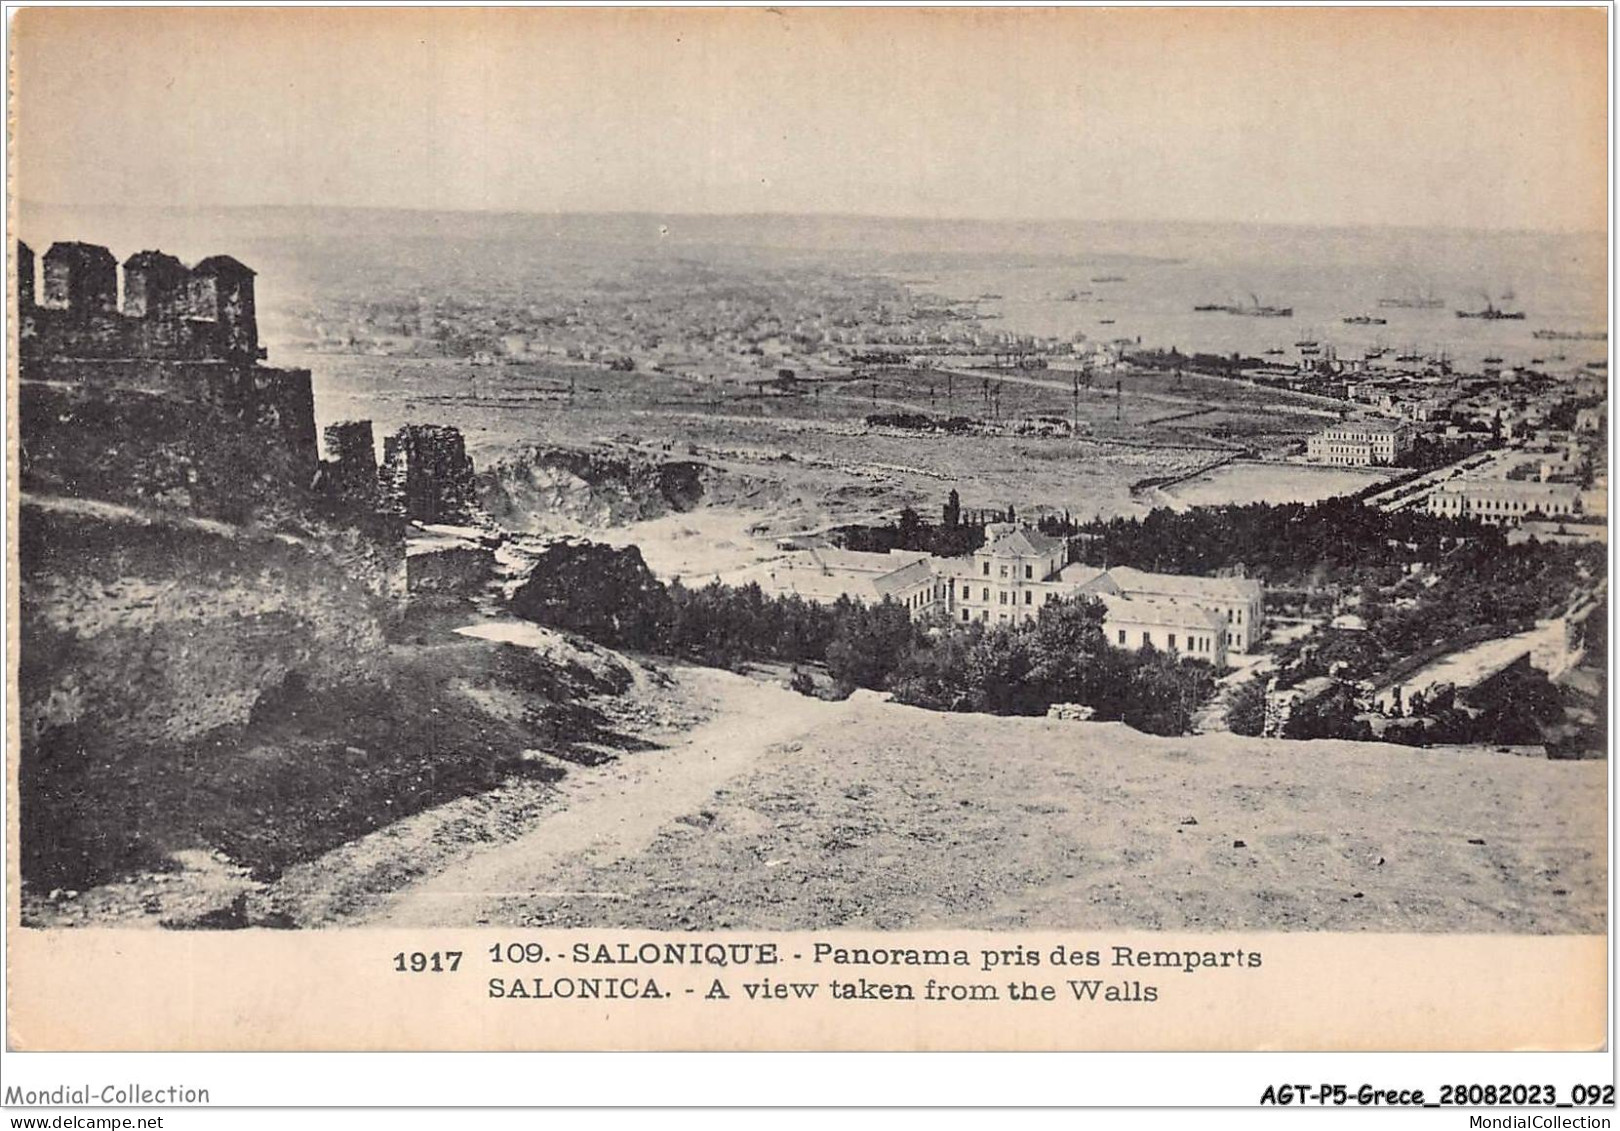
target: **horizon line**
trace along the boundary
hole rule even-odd
[[[416,205],[317,203],[221,203],[165,204],[85,203],[34,200],[18,196],[17,207],[145,212],[267,211],[312,210],[496,217],[587,216],[634,217],[638,216],[701,219],[814,219],[900,222],[920,224],[1055,225],[1253,226],[1340,231],[1381,231],[1436,232],[1483,235],[1608,236],[1608,228],[1487,227],[1440,224],[1436,225],[1366,222],[1201,218],[996,217],[964,215],[937,216],[872,212],[763,210],[709,211],[634,209],[608,209],[432,207]]]

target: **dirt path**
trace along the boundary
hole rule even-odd
[[[371,925],[406,926],[501,924],[518,921],[513,914],[545,897],[623,899],[622,892],[555,891],[554,876],[582,864],[605,868],[640,854],[671,821],[696,813],[731,781],[747,774],[766,751],[809,732],[848,710],[844,704],[825,703],[733,674],[690,667],[677,673],[691,694],[710,701],[718,713],[672,748],[632,755],[593,769],[573,768],[558,786],[560,807],[545,814],[532,831],[510,843],[484,851],[397,894],[364,920]]]

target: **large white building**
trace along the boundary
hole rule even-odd
[[[1581,489],[1575,485],[1534,481],[1480,478],[1454,480],[1442,484],[1427,495],[1426,508],[1431,515],[1473,519],[1489,525],[1517,525],[1527,517],[1538,516],[1552,518],[1583,514]]]
[[[1223,648],[1240,653],[1252,652],[1264,627],[1264,589],[1258,580],[1239,578],[1215,578],[1146,572],[1129,567],[1115,567],[1104,572],[1095,584],[1103,591],[1113,592],[1123,596],[1176,602],[1213,612],[1222,626]]]
[[[1387,420],[1356,420],[1342,422],[1325,429],[1307,439],[1307,457],[1312,461],[1344,466],[1364,466],[1392,464],[1412,448],[1413,440],[1411,429],[1404,423]]]
[[[913,552],[878,554],[830,550],[804,550],[769,568],[763,585],[777,593],[795,592],[809,599],[830,601],[845,595],[870,601],[893,600],[914,616],[937,615],[959,623],[1016,623],[1034,619],[1044,605],[1066,598],[1093,596],[1104,602],[1104,634],[1114,646],[1135,649],[1147,645],[1224,665],[1228,652],[1251,652],[1264,630],[1264,589],[1258,581],[1152,573],[1127,567],[1104,568],[1067,563],[1067,542],[1012,524],[994,524],[987,528],[987,543],[970,557],[944,558]]]

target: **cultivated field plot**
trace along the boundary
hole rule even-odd
[[[391,925],[490,924],[700,929],[1011,928],[1568,933],[1604,930],[1604,765],[1600,762],[1549,762],[1478,749],[1417,749],[1368,743],[1267,741],[1227,735],[1156,739],[1120,726],[935,713],[886,703],[868,693],[831,705],[719,672],[681,670],[687,692],[711,696],[717,713],[688,743],[636,756],[577,780],[565,822],[553,817],[516,841],[473,857],[417,890],[406,890],[379,918]]]

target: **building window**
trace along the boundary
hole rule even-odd
[[[989,576],[990,572],[990,562],[987,560],[982,563],[982,571],[984,576]]]
[[[1168,646],[1171,651],[1176,650],[1177,646],[1177,636],[1174,632],[1173,633],[1168,634]]]
[[[1126,630],[1120,629],[1118,632],[1118,644],[1123,647],[1126,643]]]
[[[1007,604],[1007,598],[1008,594],[1004,591],[998,592],[998,603],[1002,605]]]
[[[1150,631],[1144,630],[1142,634],[1142,644],[1145,646],[1151,644],[1151,636]]]
[[[1032,604],[1033,592],[1026,590],[1025,593],[1025,604],[1028,605]]]
[[[1008,577],[1008,570],[1007,566],[1003,565],[999,567],[999,576],[1004,579]]]
[[[963,609],[962,612],[962,621],[965,622],[969,621],[970,617],[970,613],[969,610]]]
[[[982,590],[983,599],[984,603],[988,604],[990,591],[987,587]]]
[[[1025,564],[1024,571],[1025,579],[1032,579],[1033,575],[1033,571],[1032,566]]]

